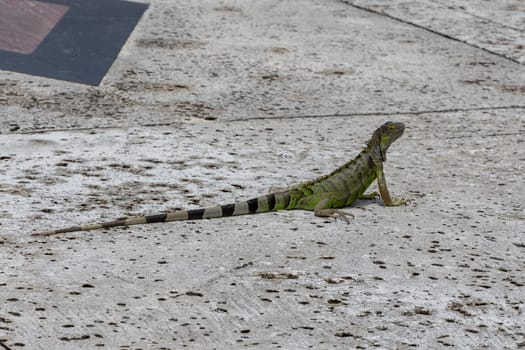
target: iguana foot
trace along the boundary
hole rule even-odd
[[[354,218],[354,216],[352,213],[342,210],[329,208],[327,209],[323,209],[317,210],[314,212],[315,216],[322,217],[327,217],[334,218],[335,221],[339,218],[343,220],[348,224],[351,221],[347,218],[349,217]]]
[[[401,198],[392,198],[390,201],[386,202],[385,203],[386,206],[395,206],[406,205],[411,202],[410,201],[410,200],[400,197]]]

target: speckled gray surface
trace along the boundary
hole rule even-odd
[[[108,348],[196,348],[269,347],[326,349],[356,347],[400,348],[417,346],[422,347],[514,348],[525,341],[523,324],[525,224],[523,197],[525,148],[514,147],[524,143],[525,117],[499,111],[396,118],[407,123],[406,136],[392,147],[386,169],[392,192],[414,200],[408,207],[387,208],[376,202],[361,202],[351,211],[358,217],[350,224],[326,221],[300,211],[184,223],[169,223],[37,239],[28,236],[34,230],[174,208],[223,203],[264,192],[271,186],[283,186],[318,176],[355,155],[362,142],[384,118],[325,118],[321,124],[317,118],[187,124],[166,128],[135,128],[0,136],[3,162],[18,165],[3,171],[1,216],[2,268],[2,339],[36,348],[91,348],[102,345]]]
[[[513,349],[525,347],[525,186],[525,148],[524,65],[340,2],[292,1],[286,3],[263,1],[251,6],[241,2],[198,2],[155,1],[101,87],[93,88],[0,71],[0,337],[0,347],[7,349],[257,349],[442,348]],[[360,201],[350,210],[357,218],[349,224],[316,218],[310,212],[292,211],[195,222],[168,223],[41,238],[30,237],[32,231],[184,207],[191,208],[247,198],[324,174],[355,156],[375,128],[388,119],[403,121],[407,127],[405,135],[391,147],[385,171],[392,193],[412,199],[409,206],[388,208],[379,201]],[[358,115],[374,111],[384,115]]]
[[[169,123],[196,118],[240,119],[258,117],[325,115],[351,115],[367,113],[394,113],[517,106],[525,106],[523,85],[525,74],[522,66],[506,59],[392,19],[358,9],[339,1],[302,0],[284,1],[266,0],[253,3],[235,1],[227,2],[162,1],[153,2],[101,86],[94,88],[4,72],[0,76],[0,131],[155,124]]]
[[[400,0],[389,1],[385,0],[343,0],[355,6],[391,16],[404,22],[413,24],[497,54],[525,65],[525,2],[518,0],[490,1],[478,0],[449,0],[445,1],[427,0],[408,1]]]

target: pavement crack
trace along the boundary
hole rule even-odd
[[[441,114],[462,112],[481,111],[514,110],[512,109],[525,109],[525,106],[517,105],[510,105],[508,106],[482,107],[464,108],[454,108],[435,110],[406,111],[392,112],[377,112],[379,111],[369,112],[339,113],[333,114],[315,114],[301,115],[279,116],[267,116],[255,117],[247,119],[239,118],[234,118],[220,121],[228,122],[252,120],[266,120],[270,119],[275,120],[280,120],[300,118],[322,118],[345,117],[383,116],[418,116],[428,114]]]
[[[357,9],[385,17],[396,21],[405,24],[424,30],[428,32],[442,37],[447,39],[461,43],[499,57],[512,62],[522,65],[522,63],[518,60],[500,53],[494,51],[480,46],[470,42],[457,38],[453,36],[418,24],[395,16],[389,14],[385,12],[378,11],[364,6],[358,5],[353,3],[348,0],[339,0],[348,5]]]

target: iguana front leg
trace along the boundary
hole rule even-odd
[[[320,217],[328,217],[336,219],[339,218],[343,219],[346,223],[350,223],[348,217],[354,218],[353,214],[343,210],[331,208],[333,200],[332,198],[324,198],[315,206],[314,211],[314,215]]]
[[[401,197],[399,198],[393,198],[390,194],[387,185],[385,175],[383,169],[382,162],[376,162],[376,168],[377,180],[380,193],[381,197],[383,201],[386,206],[397,206],[409,203],[407,199]]]

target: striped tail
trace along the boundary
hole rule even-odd
[[[208,219],[267,212],[289,208],[290,198],[288,192],[278,192],[255,198],[246,201],[242,201],[232,204],[204,208],[185,210],[178,210],[170,212],[137,217],[126,218],[103,223],[91,224],[80,226],[76,226],[60,229],[33,233],[32,236],[49,236],[64,233],[112,228],[113,227],[177,221]]]

